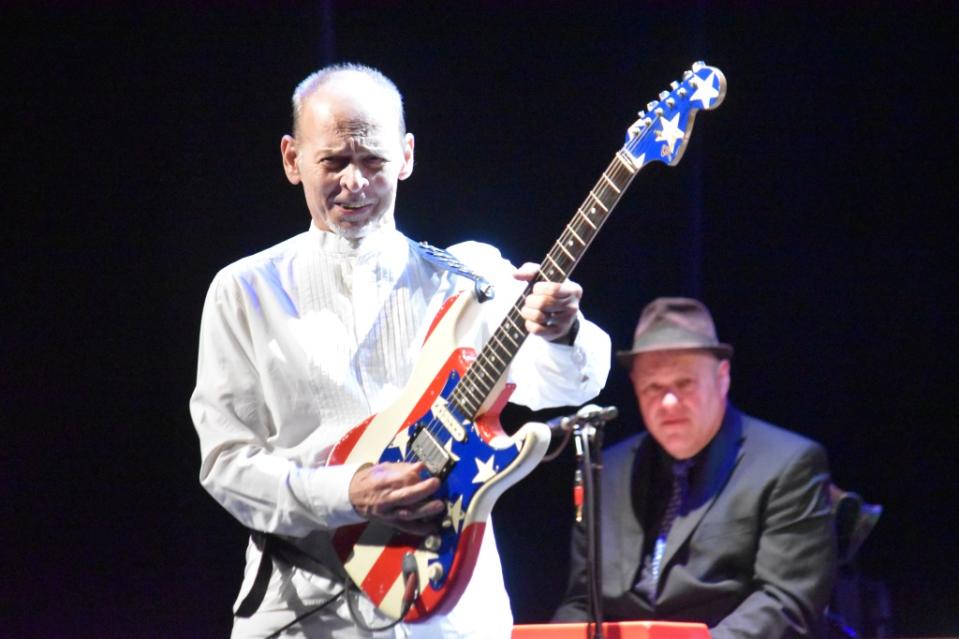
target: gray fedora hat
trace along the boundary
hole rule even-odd
[[[694,349],[711,351],[722,360],[732,358],[733,349],[731,345],[719,342],[711,315],[705,305],[695,299],[678,297],[672,298],[662,297],[654,300],[643,309],[635,331],[632,349],[628,351],[617,351],[616,356],[619,362],[627,368],[631,367],[633,357],[641,353],[656,351]]]

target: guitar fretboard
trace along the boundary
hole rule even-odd
[[[519,297],[452,393],[449,400],[464,414],[474,419],[528,336],[520,311],[535,283],[540,281],[561,282],[567,279],[574,269],[638,171],[627,153],[621,149],[615,156],[542,261],[539,272]]]

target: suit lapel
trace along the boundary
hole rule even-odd
[[[662,562],[663,569],[662,574],[666,574],[665,568],[679,549],[685,544],[716,499],[742,455],[742,430],[741,415],[731,404],[727,404],[722,426],[714,439],[709,445],[703,460],[704,466],[690,487],[685,509],[680,513],[669,532]]]

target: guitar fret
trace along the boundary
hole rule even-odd
[[[587,217],[588,213],[579,210],[580,219],[587,223],[594,231],[599,228]]]
[[[575,259],[573,255],[573,254],[566,250],[566,249],[562,244],[561,242],[557,241],[555,244],[555,246],[565,253],[571,260]]]
[[[619,161],[620,165],[627,170],[630,175],[634,175],[638,169],[634,165],[632,160],[626,160],[625,153],[621,150],[615,154],[614,158]]]
[[[492,335],[489,342],[481,355],[476,361],[485,365],[486,359],[492,359],[496,355],[490,355],[490,352],[498,353],[500,360],[498,364],[494,359],[492,363],[498,366],[501,370],[505,370],[512,358],[518,350],[518,346],[511,346],[502,339],[503,332],[499,331]]]
[[[491,364],[496,366],[500,372],[504,371],[515,354],[517,349],[511,349],[500,340],[491,342],[489,350],[493,353],[488,356]]]
[[[501,361],[505,359],[509,359],[511,354],[508,349],[502,349],[506,351],[506,357],[504,358],[502,354],[494,352],[488,356],[490,362],[499,366],[504,369],[505,369],[508,364],[508,362]]]
[[[504,323],[509,322],[515,332],[522,334],[526,332],[525,326],[522,328],[518,325],[511,315],[507,315],[505,320],[503,320]],[[520,345],[508,332],[504,331],[502,335],[509,340],[518,351],[520,346]],[[516,311],[515,305],[512,310]]]
[[[468,398],[460,398],[461,393],[460,390],[466,382],[466,378],[465,377],[450,396],[449,401],[459,413],[472,417],[479,406],[473,407],[468,402]]]
[[[464,387],[464,391],[469,395],[464,399],[475,405],[474,410],[478,409],[486,395],[486,391],[481,386],[476,379],[477,373],[473,373],[473,367],[471,366],[469,374],[463,380],[460,385]]]
[[[487,369],[482,362],[478,360],[477,364],[479,367],[480,373],[483,377],[486,383],[487,389],[485,395],[490,391],[495,384],[501,373],[495,370],[491,371]]]
[[[609,210],[599,197],[591,190],[588,195],[591,196],[604,212],[608,212]]]
[[[622,192],[607,174],[605,171],[602,176],[609,184],[618,195]]]
[[[513,328],[517,333],[525,333],[525,322],[522,318],[520,313],[520,309],[516,306],[514,306],[511,314],[507,315],[505,321],[508,321]],[[523,320],[524,324],[517,324],[517,319]]]
[[[566,228],[576,239],[581,245],[585,247],[586,246],[586,242],[573,230],[571,226],[567,225]]]
[[[507,338],[516,348],[518,350],[519,345],[509,334],[509,333],[504,332],[503,336]]]
[[[553,268],[557,269],[560,273],[563,279],[567,278],[566,277],[566,273],[555,261],[551,256],[552,255],[547,254],[546,259],[552,264]],[[551,277],[549,281],[556,281],[555,277]]]

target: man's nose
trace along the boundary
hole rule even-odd
[[[341,178],[341,185],[351,192],[358,192],[367,186],[368,181],[363,173],[362,168],[353,164],[349,164],[343,171]]]
[[[671,391],[667,391],[663,397],[661,401],[662,406],[666,408],[672,408],[678,404],[678,399],[676,395]]]

